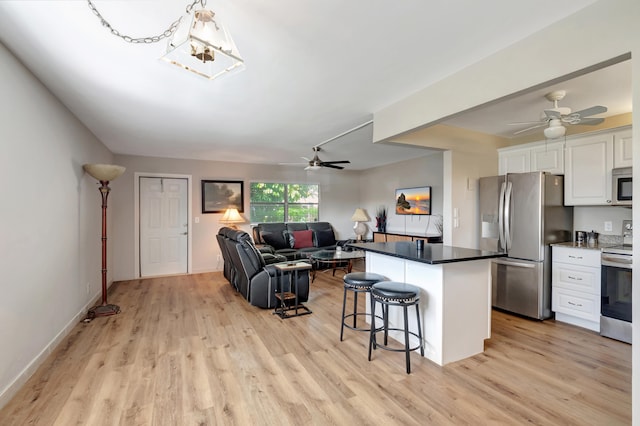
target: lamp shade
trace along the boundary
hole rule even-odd
[[[221,223],[228,224],[244,223],[245,219],[241,216],[236,208],[228,208],[225,212],[223,216],[220,220]]]
[[[86,164],[82,166],[86,172],[94,178],[99,181],[112,181],[122,175],[126,169],[122,166],[107,164]]]
[[[365,213],[363,209],[359,208],[357,208],[351,218],[351,221],[358,222],[366,222],[370,220],[366,213]]]

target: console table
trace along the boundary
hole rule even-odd
[[[429,236],[427,235],[407,234],[397,233],[383,232],[373,231],[373,242],[385,242],[408,241],[413,241],[421,239],[428,243],[442,243],[442,235],[434,235]]]

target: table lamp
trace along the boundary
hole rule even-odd
[[[241,216],[236,208],[228,208],[219,222],[228,226],[234,229],[238,229],[236,224],[244,223],[247,221]]]
[[[368,222],[370,219],[362,208],[357,208],[351,218],[351,220],[355,222],[354,228],[354,232],[356,235],[356,240],[360,242],[367,231],[367,226],[364,222]]]

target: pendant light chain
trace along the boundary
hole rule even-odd
[[[121,38],[127,42],[136,44],[139,43],[154,43],[171,36],[176,30],[181,21],[182,17],[179,18],[170,25],[169,28],[159,35],[155,36],[136,38],[121,34],[119,31],[112,27],[109,23],[99,12],[91,0],[87,0],[89,7],[92,11],[100,20],[102,25],[110,30],[111,33],[116,36]],[[186,6],[186,10],[187,14],[190,14],[194,7],[199,4],[204,8],[206,4],[206,0],[194,0],[192,3]]]

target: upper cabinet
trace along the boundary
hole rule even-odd
[[[540,143],[528,144],[517,147],[504,148],[499,150],[499,174],[514,173],[522,173],[534,171],[544,171],[553,174],[564,174],[564,142],[538,142]]]
[[[627,167],[632,167],[632,132],[631,128],[626,130],[618,131],[613,134],[614,139],[613,165],[614,168]]]
[[[566,141],[540,142],[499,149],[499,174],[539,171],[565,175],[565,205],[611,205],[612,189],[612,168],[632,167],[632,128],[622,128],[618,130],[581,136],[577,135],[566,139]]]
[[[542,171],[560,175],[565,173],[564,162],[564,142],[550,142],[531,149],[531,171]]]
[[[566,141],[565,181],[565,205],[604,205],[611,204],[611,170],[613,166],[613,134],[600,134]]]

